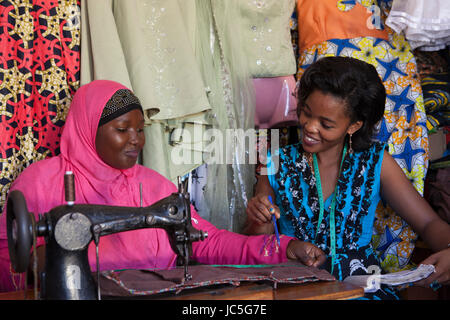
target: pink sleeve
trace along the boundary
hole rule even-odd
[[[208,237],[203,241],[193,242],[193,260],[206,264],[214,264],[225,265],[229,264],[240,265],[265,264],[273,264],[282,263],[287,261],[286,252],[287,244],[295,238],[282,235],[280,237],[280,245],[278,245],[275,235],[248,236],[225,230],[218,229],[213,225],[199,216],[192,207],[191,212],[192,223],[195,229],[208,231]]]
[[[287,244],[295,238],[282,235],[280,237],[280,245],[278,245],[275,235],[247,236],[225,230],[218,229],[212,224],[199,216],[194,207],[191,204],[191,219],[193,227],[199,230],[203,230],[208,232],[208,237],[202,241],[193,242],[193,260],[201,263],[208,264],[275,264],[287,261],[286,252]],[[173,192],[177,192],[177,187],[167,179],[163,178],[161,179],[153,179],[154,183],[156,180],[159,187],[155,190],[165,190],[160,192],[157,198],[162,198],[169,195]]]

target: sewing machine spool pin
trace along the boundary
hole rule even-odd
[[[65,198],[67,205],[71,206],[75,204],[75,189],[74,176],[72,171],[66,171],[64,177]]]

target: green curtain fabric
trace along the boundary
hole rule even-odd
[[[82,39],[81,84],[97,79],[115,80],[131,88],[140,99],[145,110],[156,107],[162,111],[147,121],[145,131],[147,143],[142,156],[142,164],[155,170],[175,182],[178,176],[183,176],[211,158],[211,140],[207,134],[209,129],[215,129],[224,137],[228,129],[253,129],[254,101],[248,70],[244,56],[239,53],[242,44],[239,33],[242,24],[233,22],[239,11],[239,0],[220,1],[212,0],[102,0],[90,1],[82,0]],[[219,227],[236,231],[244,224],[246,201],[250,195],[254,178],[253,165],[241,164],[234,157],[228,163],[224,160],[208,163],[208,186],[205,191],[205,197],[209,211],[205,217]],[[230,148],[233,154],[245,153],[241,146],[225,141],[222,149]],[[179,163],[180,158],[190,160]]]

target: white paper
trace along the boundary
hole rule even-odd
[[[385,284],[391,286],[395,286],[412,283],[426,278],[435,271],[434,265],[425,265],[421,264],[417,269],[411,270],[401,271],[392,273],[384,274],[356,275],[347,277],[342,281],[353,284],[360,287],[363,287],[365,292],[375,292],[380,288],[380,284]]]

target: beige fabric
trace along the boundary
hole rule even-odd
[[[85,84],[95,79],[105,79],[117,81],[130,88],[140,99],[144,109],[159,108],[161,112],[153,117],[158,120],[178,118],[210,109],[206,89],[200,74],[193,46],[195,27],[195,0],[176,1],[172,0],[100,0],[90,1],[82,0],[82,46],[81,83]]]
[[[243,50],[246,56],[252,77],[273,77],[291,75],[296,73],[296,65],[294,52],[291,39],[290,28],[290,19],[294,10],[296,0],[241,0],[240,3],[241,14],[240,19],[242,24]]]

